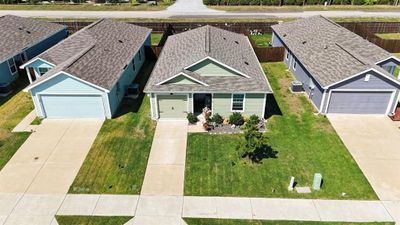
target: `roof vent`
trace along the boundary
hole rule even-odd
[[[125,43],[121,40],[118,40],[119,43]]]
[[[308,41],[303,41],[302,44],[306,44],[307,42]]]
[[[223,36],[223,40],[226,40],[225,36],[224,38]]]
[[[247,61],[243,62],[247,65],[249,65],[249,63]]]
[[[31,34],[31,32],[30,31],[26,31],[26,33]]]
[[[328,45],[326,45],[325,44],[324,49],[328,49]]]
[[[239,44],[239,42],[237,41],[234,42],[237,44]]]
[[[104,48],[104,51],[108,51],[106,52],[111,51],[107,48]]]
[[[22,30],[23,30],[23,27],[20,27],[17,29]]]
[[[283,37],[286,37],[287,35],[288,34],[283,34]]]

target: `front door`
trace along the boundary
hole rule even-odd
[[[199,94],[194,94],[193,100],[194,110],[195,113],[202,113],[204,108],[206,107],[211,110],[212,108],[212,94],[198,93]]]

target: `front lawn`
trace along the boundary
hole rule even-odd
[[[268,63],[263,66],[274,92],[275,98],[283,115],[272,116],[267,123],[267,130],[268,144],[277,154],[277,158],[265,158],[261,164],[253,164],[240,158],[241,153],[235,149],[242,135],[223,135],[189,134],[188,141],[185,186],[185,195],[204,196],[242,196],[265,197],[304,198],[340,199],[377,199],[376,195],[359,168],[331,126],[327,118],[312,114],[315,110],[305,95],[297,94],[292,94],[289,90],[290,83],[293,79],[283,63]],[[288,191],[290,176],[295,176],[298,187],[312,186],[313,177],[316,172],[322,173],[324,181],[321,190],[308,194],[300,194]],[[343,198],[342,193],[347,193]]]
[[[148,97],[141,94],[138,100],[124,102],[122,105],[116,118],[105,121],[95,141],[78,174],[70,188],[69,193],[75,193],[106,194],[139,194],[142,184],[154,133],[155,128],[155,124],[150,118],[150,106]],[[154,65],[154,62],[146,62],[139,74],[141,87],[143,88]]]
[[[378,34],[374,34],[382,39],[396,40],[400,40],[400,33],[376,33]]]
[[[132,219],[132,217],[126,216],[56,216],[57,221],[59,225],[123,225],[127,222]]]
[[[32,101],[29,94],[21,91],[23,87],[24,87],[28,84],[21,79],[14,83],[14,92],[10,95],[6,97],[0,97],[0,170],[4,167],[14,154],[30,135],[31,134],[27,132],[19,133],[11,133],[12,129],[28,114],[33,110],[33,106]]]
[[[391,222],[356,222],[358,223],[352,222],[323,222],[317,221],[319,222],[307,221],[269,221],[263,220],[265,221],[257,220],[239,220],[217,219],[206,219],[188,218],[184,218],[188,225],[395,225]]]
[[[250,35],[251,39],[253,40],[258,47],[269,47],[269,43],[270,43],[272,39],[272,34],[270,33],[266,33],[268,34],[256,35]]]

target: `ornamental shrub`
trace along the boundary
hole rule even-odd
[[[229,120],[230,124],[232,124],[238,126],[243,125],[244,123],[244,119],[241,113],[239,112],[234,112],[231,116],[230,114]]]
[[[198,122],[198,118],[192,113],[188,113],[187,116],[188,122],[191,124],[196,124],[194,123]]]
[[[223,117],[217,113],[216,113],[212,116],[211,121],[216,123],[217,124],[222,124],[224,121]]]

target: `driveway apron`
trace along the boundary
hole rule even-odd
[[[372,116],[350,115],[329,115],[328,117],[336,131],[350,152],[368,180],[376,193],[394,219],[400,223],[400,179],[397,172],[400,171],[400,133],[399,124],[392,121],[386,116]]]
[[[100,129],[103,121],[97,120],[44,120],[18,150],[6,165],[0,172],[0,201],[4,208],[0,213],[0,221],[3,220],[7,225],[14,224],[22,225],[27,224],[31,225],[38,224],[50,224],[53,220],[56,212],[64,199],[66,194],[86,156]]]

